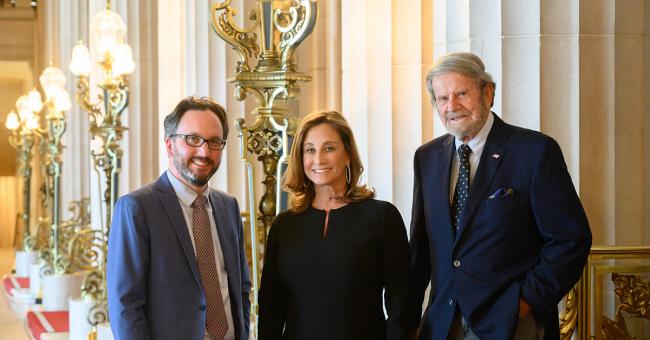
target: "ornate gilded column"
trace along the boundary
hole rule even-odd
[[[47,113],[45,117],[47,124],[47,139],[44,140],[46,148],[46,167],[48,186],[48,196],[51,191],[50,216],[51,223],[49,236],[49,247],[41,248],[40,257],[43,266],[40,273],[50,275],[55,272],[62,274],[61,270],[57,270],[57,263],[61,257],[59,241],[61,190],[61,169],[62,165],[61,154],[63,148],[61,139],[66,130],[65,112],[69,110],[71,106],[68,93],[64,88],[65,78],[62,71],[54,66],[50,66],[44,70],[39,80],[46,96],[44,104],[47,109]]]
[[[131,47],[124,43],[127,28],[119,14],[111,10],[111,2],[107,1],[106,9],[98,13],[91,22],[91,32],[97,57],[95,61],[100,67],[103,76],[97,85],[100,90],[97,102],[91,101],[89,80],[93,65],[88,48],[81,43],[74,47],[70,70],[78,78],[77,87],[77,100],[82,109],[88,112],[90,120],[91,152],[96,172],[104,172],[105,186],[103,198],[105,216],[100,230],[94,229],[84,230],[72,241],[76,243],[72,250],[84,260],[79,269],[90,270],[82,285],[82,297],[93,304],[88,316],[89,323],[94,326],[108,321],[106,287],[106,268],[107,244],[113,207],[118,197],[118,181],[121,168],[122,150],[119,144],[126,129],[121,122],[121,115],[128,105],[129,95],[129,83],[127,78],[135,69]],[[91,336],[97,336],[94,331]]]
[[[281,193],[279,179],[289,152],[288,139],[294,132],[296,123],[286,106],[287,101],[297,99],[299,95],[299,84],[311,80],[310,76],[297,70],[294,54],[296,49],[312,31],[317,17],[316,1],[304,0],[258,0],[258,8],[249,13],[250,25],[244,28],[236,24],[235,17],[237,13],[236,9],[230,6],[231,0],[220,3],[214,3],[211,7],[210,15],[212,27],[218,35],[235,49],[239,56],[234,77],[228,80],[235,85],[235,98],[242,101],[250,94],[258,101],[259,105],[254,111],[255,119],[250,125],[243,119],[238,119],[235,123],[240,139],[240,153],[246,168],[251,229],[251,270],[254,292],[251,322],[256,323],[258,278],[261,272],[261,265],[267,233],[274,218],[281,208],[278,203]],[[260,212],[255,212],[254,157],[260,162],[262,167],[264,190],[257,206]],[[251,59],[256,59],[257,64],[253,67]]]
[[[35,134],[43,134],[39,127],[39,118],[38,114],[42,109],[43,106],[40,100],[40,95],[37,90],[32,90],[28,95],[24,95],[19,98],[16,103],[18,114],[13,111],[8,114],[5,125],[12,133],[9,141],[11,145],[20,150],[19,158],[21,166],[20,171],[23,178],[23,211],[21,216],[23,223],[23,242],[21,251],[33,251],[36,239],[31,235],[30,228],[31,219],[30,204],[32,169],[31,163],[32,159],[32,148],[35,142]]]
[[[27,251],[33,251],[34,240],[31,234],[30,227],[31,214],[30,210],[31,180],[32,174],[32,168],[31,164],[32,158],[32,149],[35,139],[33,134],[25,132],[24,128],[18,133],[12,135],[11,144],[20,149],[20,157],[21,165],[20,170],[23,180],[22,190],[23,200],[23,210],[22,214],[23,228],[23,243],[22,250]]]

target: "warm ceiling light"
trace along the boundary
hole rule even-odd
[[[40,83],[45,93],[46,100],[50,100],[56,97],[58,92],[64,89],[66,79],[62,71],[58,67],[50,66],[45,69],[39,78]]]
[[[21,120],[24,120],[31,115],[32,111],[31,111],[27,95],[24,95],[20,96],[16,103],[16,107]]]
[[[11,111],[7,116],[5,123],[5,127],[8,129],[13,131],[18,129],[20,125],[19,119],[17,114],[13,111]]]
[[[114,52],[114,57],[113,66],[112,70],[114,75],[124,75],[131,74],[134,70],[136,65],[133,59],[132,50],[130,46],[126,44],[120,44],[115,47]]]
[[[39,126],[39,122],[38,124],[39,118],[37,115],[31,115],[26,121],[26,125],[27,129],[32,130],[36,130]]]
[[[28,97],[29,109],[33,112],[39,112],[42,110],[43,106],[42,99],[39,91],[34,88],[28,93]]]
[[[99,58],[104,58],[109,53],[113,53],[113,49],[124,40],[126,32],[126,26],[119,14],[113,11],[106,9],[97,14],[92,21],[91,26],[91,34],[93,34],[96,49],[101,57]]]
[[[55,110],[58,112],[64,111],[68,111],[71,107],[71,101],[70,101],[68,92],[64,89],[60,89],[57,93],[54,99]]]
[[[80,41],[73,49],[72,54],[72,59],[69,65],[69,70],[76,76],[88,76],[92,70],[92,64],[88,48]]]

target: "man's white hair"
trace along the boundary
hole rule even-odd
[[[432,104],[436,106],[436,99],[432,83],[434,77],[448,73],[458,73],[476,80],[479,84],[482,92],[486,85],[491,84],[494,90],[496,90],[496,84],[490,74],[486,72],[484,64],[478,56],[472,53],[466,52],[454,52],[446,55],[440,58],[436,64],[428,72],[426,78],[426,84],[427,90],[431,97]],[[490,105],[492,107],[494,99]]]

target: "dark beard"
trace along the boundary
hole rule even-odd
[[[175,166],[178,170],[180,174],[186,181],[192,185],[200,187],[206,185],[214,174],[218,168],[213,168],[207,176],[203,177],[199,177],[192,173],[190,169],[186,165],[183,160],[178,158],[176,153],[173,161]],[[206,162],[210,165],[214,165],[213,161],[208,158],[202,157],[193,157],[188,160],[188,162],[192,162],[193,159],[197,159],[202,160]]]

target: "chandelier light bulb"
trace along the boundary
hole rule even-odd
[[[33,112],[28,109],[24,109],[26,110],[20,110],[18,111],[18,115],[20,119],[20,121],[25,121],[34,114],[33,113]]]
[[[39,117],[36,115],[32,114],[26,121],[26,125],[27,129],[32,130],[34,130],[38,128]]]
[[[44,70],[39,79],[41,86],[45,93],[46,100],[51,100],[56,98],[58,92],[62,90],[65,85],[66,79],[62,71],[58,68],[51,66]]]
[[[14,131],[18,129],[20,125],[19,119],[17,114],[13,111],[11,111],[7,116],[5,123],[5,127],[10,130]]]
[[[29,92],[28,97],[28,101],[29,109],[33,112],[39,112],[42,110],[43,106],[42,99],[39,91],[35,89],[33,89]]]
[[[29,105],[27,95],[21,95],[16,102],[16,107],[19,113],[19,114],[23,111],[29,111]]]
[[[91,24],[91,34],[93,34],[96,49],[102,59],[107,53],[112,53],[116,45],[123,41],[126,33],[126,26],[118,13],[107,9],[100,12],[95,16]]]
[[[88,48],[80,41],[73,49],[72,54],[72,59],[69,65],[69,69],[76,77],[83,76],[88,76],[92,70],[92,64]]]
[[[71,102],[69,98],[68,92],[64,89],[60,89],[57,93],[54,99],[55,109],[58,112],[64,111],[68,111],[71,107]]]
[[[130,46],[126,44],[120,44],[115,47],[114,52],[114,57],[113,66],[112,70],[114,75],[127,75],[132,73],[135,69],[135,63],[133,59],[132,50]]]

